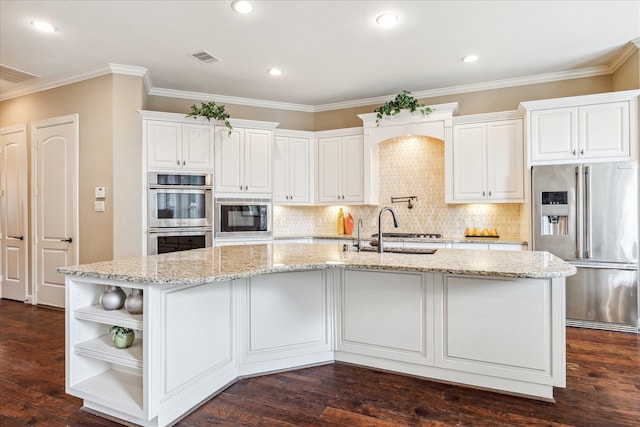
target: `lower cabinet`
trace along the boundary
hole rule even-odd
[[[431,274],[392,272],[379,272],[352,270],[343,270],[337,293],[338,304],[337,319],[337,351],[348,353],[420,364],[433,364],[433,301],[432,294],[433,282]]]
[[[241,315],[239,328],[240,336],[239,375],[247,375],[288,368],[302,364],[320,363],[332,359],[332,297],[326,277],[327,270],[279,273],[252,277],[238,282],[240,311]]]
[[[479,278],[467,276],[444,275],[442,281],[437,287],[441,296],[436,315],[436,328],[442,335],[436,341],[436,366],[448,369],[506,379],[558,386],[564,386],[564,352],[554,351],[564,340],[564,327],[553,329],[551,324],[564,325],[564,285],[555,280],[541,279]]]

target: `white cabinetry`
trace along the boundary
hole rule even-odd
[[[364,181],[365,177],[364,164],[364,139],[362,134],[354,134],[340,135],[339,131],[335,136],[319,137],[317,141],[317,201],[321,204],[361,204],[365,203],[364,190]]]
[[[67,315],[66,328],[66,392],[83,399],[85,407],[140,425],[157,426],[169,425],[198,403],[209,397],[212,391],[224,387],[237,377],[235,325],[235,311],[232,282],[221,282],[192,286],[149,286],[66,276]],[[144,315],[132,315],[124,310],[106,311],[98,303],[106,285],[123,285],[126,292],[134,287],[144,289]],[[126,349],[116,349],[108,332],[112,325],[133,328],[137,337],[132,346]]]
[[[216,126],[215,135],[215,167],[214,172],[215,176],[214,183],[217,198],[221,195],[246,197],[257,196],[272,196],[272,130],[263,129],[233,128],[230,135],[226,127]]]
[[[338,290],[338,305],[337,351],[419,364],[433,364],[433,318],[432,301],[433,278],[430,274],[344,270],[341,285]]]
[[[285,205],[304,205],[311,204],[313,200],[311,190],[314,182],[312,164],[312,133],[277,130],[274,139],[273,162],[273,199],[274,203]]]
[[[523,142],[522,119],[487,121],[453,125],[452,165],[447,165],[447,178],[453,181],[453,194],[447,203],[498,203],[503,202],[514,203],[523,202],[524,193]],[[471,120],[467,115],[464,120]]]
[[[521,109],[526,110],[529,160],[529,165],[569,163],[583,161],[599,161],[632,160],[637,158],[637,104],[640,91],[627,91],[595,95],[528,102],[521,103]]]
[[[436,284],[440,300],[436,307],[436,328],[441,334],[436,341],[436,366],[443,368],[495,377],[556,386],[564,386],[564,353],[560,347],[564,341],[564,284],[554,279],[515,279],[491,277],[487,278],[451,275],[444,275],[442,282]]]
[[[189,123],[182,123],[174,121],[154,120],[144,120],[145,135],[147,154],[147,170],[175,170],[210,172],[213,167],[213,126],[207,124]]]

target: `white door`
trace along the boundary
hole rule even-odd
[[[78,136],[78,114],[39,122],[32,124],[32,138],[34,149],[33,181],[35,185],[35,198],[34,209],[35,259],[34,278],[35,290],[34,301],[38,304],[63,307],[65,299],[64,276],[56,271],[59,266],[78,264],[78,208],[77,204]]]
[[[21,301],[26,301],[28,297],[28,193],[27,134],[25,124],[0,130],[0,202],[1,221],[0,232],[3,236],[0,255],[2,276],[0,288],[0,297]]]

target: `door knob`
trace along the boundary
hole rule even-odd
[[[17,239],[22,241],[25,238],[21,235],[19,236],[7,236],[10,238]]]
[[[72,243],[73,239],[71,237],[66,239],[62,239],[59,241],[64,242]]]

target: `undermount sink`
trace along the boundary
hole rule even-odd
[[[390,247],[383,250],[387,253],[412,254],[434,254],[438,249],[422,248],[404,248]],[[362,252],[377,252],[377,247],[366,246],[361,249]]]

